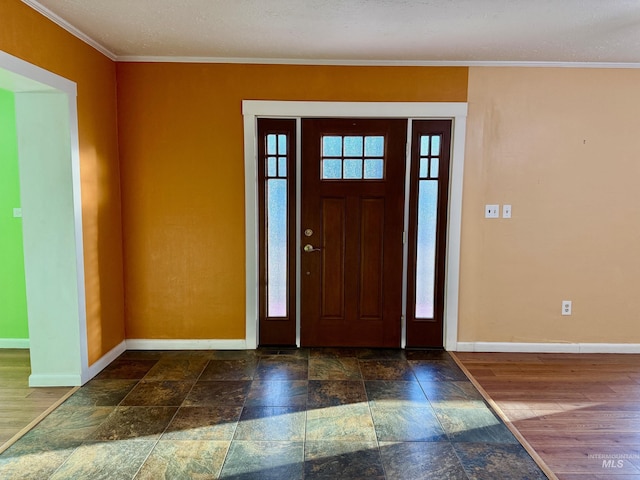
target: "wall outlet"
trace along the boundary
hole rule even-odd
[[[16,218],[21,218],[22,216],[22,212],[21,208],[13,208],[13,217]]]
[[[511,218],[511,216],[512,210],[511,205],[505,204],[504,206],[503,204],[502,214],[502,218],[509,219],[507,218]]]
[[[572,313],[572,301],[568,300],[563,300],[562,303],[562,315],[565,316],[570,316]]]
[[[491,204],[493,205],[485,205],[485,218],[499,218],[499,213],[500,207],[499,205],[495,205]]]

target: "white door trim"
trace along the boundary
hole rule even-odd
[[[27,295],[31,356],[30,386],[64,385],[69,386],[81,385],[89,379],[87,340],[84,260],[78,123],[76,83],[4,52],[0,50],[0,88],[15,92],[19,145],[32,145],[28,131],[29,125],[38,123],[38,118],[31,113],[40,103],[62,123],[60,129],[65,131],[56,142],[66,158],[55,166],[43,170],[54,175],[59,182],[48,184],[46,193],[38,190],[38,162],[47,162],[47,155],[40,152],[25,153],[19,148],[22,203],[47,206],[37,213],[23,207],[25,270],[28,292],[30,284],[35,295]],[[48,257],[62,259],[73,259],[75,263],[62,262],[49,265],[54,271],[43,272],[36,262],[29,259],[39,257],[33,245],[48,241]],[[59,298],[62,308],[52,307],[46,303],[53,298]],[[51,194],[68,200],[52,202],[46,199]],[[62,96],[59,109],[56,102],[51,100],[56,96]],[[65,280],[48,281],[52,277]]]
[[[444,345],[447,350],[457,350],[461,215],[467,107],[465,102],[328,102],[244,100],[242,106],[244,125],[245,203],[246,288],[246,348],[256,348],[258,343],[258,265],[257,132],[257,117],[280,117],[289,118],[318,117],[402,118],[421,119],[453,119],[451,167],[448,219],[444,323]]]

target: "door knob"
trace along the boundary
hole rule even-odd
[[[306,244],[303,248],[304,251],[307,252],[311,252],[318,251],[322,250],[320,248],[316,248],[312,245],[310,244]]]

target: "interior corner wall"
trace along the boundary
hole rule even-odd
[[[245,339],[245,230],[243,129],[242,100],[449,102],[465,102],[468,68],[295,66],[285,65],[118,63],[118,119],[122,180],[126,324],[127,339]]]
[[[3,0],[0,4],[0,17],[2,21],[0,32],[0,49],[8,53],[77,83],[78,126],[79,132],[86,303],[88,356],[90,365],[124,340],[124,308],[122,258],[122,229],[120,195],[120,170],[118,154],[116,84],[116,63],[53,23],[19,0]]]
[[[13,215],[13,208],[20,208],[20,195],[15,103],[14,93],[0,89],[0,266],[0,336],[0,341],[4,339],[29,339],[26,296],[24,256],[21,218]]]
[[[638,126],[640,70],[635,69],[473,68],[469,70],[468,117],[464,182],[460,280],[459,341],[464,342],[586,343],[640,343],[638,280],[640,276],[640,202],[637,195],[640,182],[640,138]],[[484,219],[484,204],[512,204],[512,219]],[[572,316],[561,316],[561,300],[573,301]]]

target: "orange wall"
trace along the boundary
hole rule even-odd
[[[1,0],[0,5],[0,49],[10,54],[64,77],[77,83],[83,216],[89,362],[94,362],[124,339],[122,263],[122,247],[116,101],[116,71],[114,62],[54,24],[18,0]]]
[[[195,338],[236,339],[245,337],[244,171],[241,103],[243,99],[353,101],[466,101],[468,68],[286,66],[199,64],[158,64],[118,63],[117,67],[118,89],[118,121],[122,176],[126,338]]]

